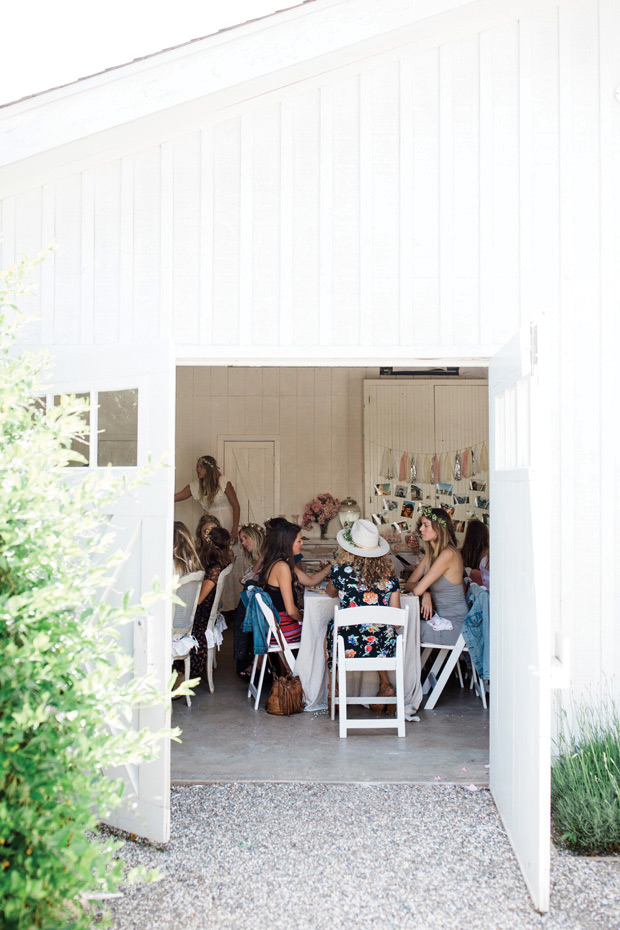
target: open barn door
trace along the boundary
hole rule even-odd
[[[174,372],[172,353],[166,344],[143,346],[54,347],[51,375],[47,380],[47,403],[55,403],[60,394],[71,393],[89,396],[91,437],[87,449],[79,445],[78,450],[88,456],[88,468],[104,467],[111,462],[116,472],[135,475],[138,467],[146,463],[150,454],[154,463],[174,450],[173,422]],[[165,586],[168,580],[172,547],[173,468],[158,468],[136,494],[121,497],[110,516],[109,528],[116,532],[114,548],[129,552],[104,600],[118,604],[125,590],[133,589],[135,600],[158,579]],[[169,840],[170,751],[168,738],[161,743],[159,756],[153,763],[127,766],[109,773],[125,780],[124,806],[113,813],[110,824],[160,844]],[[154,673],[161,688],[171,673],[171,604],[161,602],[150,607],[147,618],[122,628],[123,643],[134,659],[135,674]],[[135,713],[133,723],[136,728],[157,731],[170,725],[170,702]],[[87,467],[68,468],[68,480],[81,481]]]
[[[552,578],[550,524],[550,505],[553,488],[546,486],[551,458],[548,452],[553,427],[550,413],[549,370],[542,365],[542,328],[532,327],[514,338],[492,359],[489,369],[490,412],[490,456],[492,567],[491,628],[491,665],[492,683],[490,749],[491,789],[536,908],[545,913],[549,906],[550,846],[550,646]]]

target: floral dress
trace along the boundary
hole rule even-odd
[[[214,581],[214,587],[199,605],[196,610],[192,632],[198,643],[198,648],[191,651],[190,656],[190,678],[205,677],[206,673],[206,659],[208,651],[206,637],[206,632],[217,586],[217,582],[222,569],[219,565],[215,565],[205,570],[205,579]]]
[[[369,588],[361,581],[351,565],[334,563],[330,575],[331,584],[338,592],[341,609],[366,605],[389,606],[390,595],[400,589],[396,576],[390,576],[377,582],[374,587]],[[347,657],[362,657],[395,656],[396,634],[393,626],[385,625],[375,627],[365,624],[339,627],[339,635],[343,636],[345,643],[345,653]],[[334,622],[332,618],[327,627],[326,645],[328,665],[331,671],[332,659],[333,627]]]

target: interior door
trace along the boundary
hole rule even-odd
[[[550,415],[549,367],[540,364],[542,326],[517,336],[492,359],[489,370],[490,412],[491,556],[492,587],[491,606],[491,662],[490,759],[491,789],[536,908],[543,913],[549,906],[550,844],[550,697],[552,577],[550,526],[552,519],[554,487],[549,473],[551,458],[549,451],[553,419]]]
[[[174,364],[169,345],[159,344],[150,346],[53,348],[52,376],[47,380],[48,404],[64,392],[89,395],[91,438],[86,452],[90,468],[104,467],[111,462],[115,472],[135,475],[138,467],[146,463],[149,455],[155,464],[174,451]],[[155,579],[167,586],[171,568],[173,505],[173,468],[157,468],[137,494],[122,497],[111,512],[109,527],[116,533],[114,546],[129,554],[103,598],[118,605],[125,590],[132,589],[137,602],[141,593],[150,589]],[[169,739],[162,739],[158,758],[149,764],[129,765],[109,773],[125,780],[124,806],[114,811],[109,821],[113,826],[163,844],[169,840],[170,756]],[[122,628],[124,646],[133,655],[135,674],[153,673],[162,689],[171,672],[171,604],[162,602],[152,605],[144,618]],[[157,731],[170,726],[170,703],[134,713],[133,726]],[[67,479],[78,482],[84,479],[87,467],[67,468]]]
[[[240,523],[253,522],[262,524],[276,513],[276,457],[275,440],[225,440],[223,462],[224,473],[230,480],[235,488],[240,504]]]

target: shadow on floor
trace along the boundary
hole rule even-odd
[[[247,696],[247,686],[236,675],[232,652],[232,630],[227,630],[214,675],[215,691],[212,695],[204,683],[199,685],[189,708],[184,699],[173,701],[173,725],[182,728],[182,743],[172,743],[172,784],[259,781],[351,783],[360,782],[402,783],[437,782],[488,785],[488,714],[470,690],[460,688],[456,679],[447,687],[434,711],[420,711],[420,723],[407,723],[406,738],[399,738],[394,730],[366,730],[350,732],[346,739],[339,739],[337,721],[331,722],[327,711],[305,713],[286,718],[269,716],[264,709],[268,688],[264,689],[260,707],[256,712]]]

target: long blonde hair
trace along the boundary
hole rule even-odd
[[[426,518],[431,521],[436,534],[435,538],[424,543],[427,565],[427,571],[445,548],[453,547],[456,551],[456,537],[451,517],[445,509],[425,507],[422,512],[417,523],[417,530],[420,531],[422,520]]]
[[[205,469],[206,473],[204,477],[198,479],[201,502],[206,501],[207,506],[210,506],[218,493],[221,475],[221,471],[218,466],[215,458],[209,455],[204,455],[197,460],[197,464],[202,465]]]
[[[183,576],[192,572],[201,570],[202,566],[198,556],[190,533],[185,524],[179,521],[175,521],[173,531],[173,560],[174,570],[179,576]]]
[[[252,550],[249,552],[242,546],[244,566],[246,570],[254,567],[261,557],[265,534],[263,529],[260,525],[253,523],[250,523],[239,526],[239,533],[244,532],[242,533],[252,541]]]
[[[339,546],[336,556],[336,563],[351,565],[360,582],[370,588],[375,587],[379,582],[396,577],[392,561],[389,555],[377,557],[366,557],[350,553]]]

